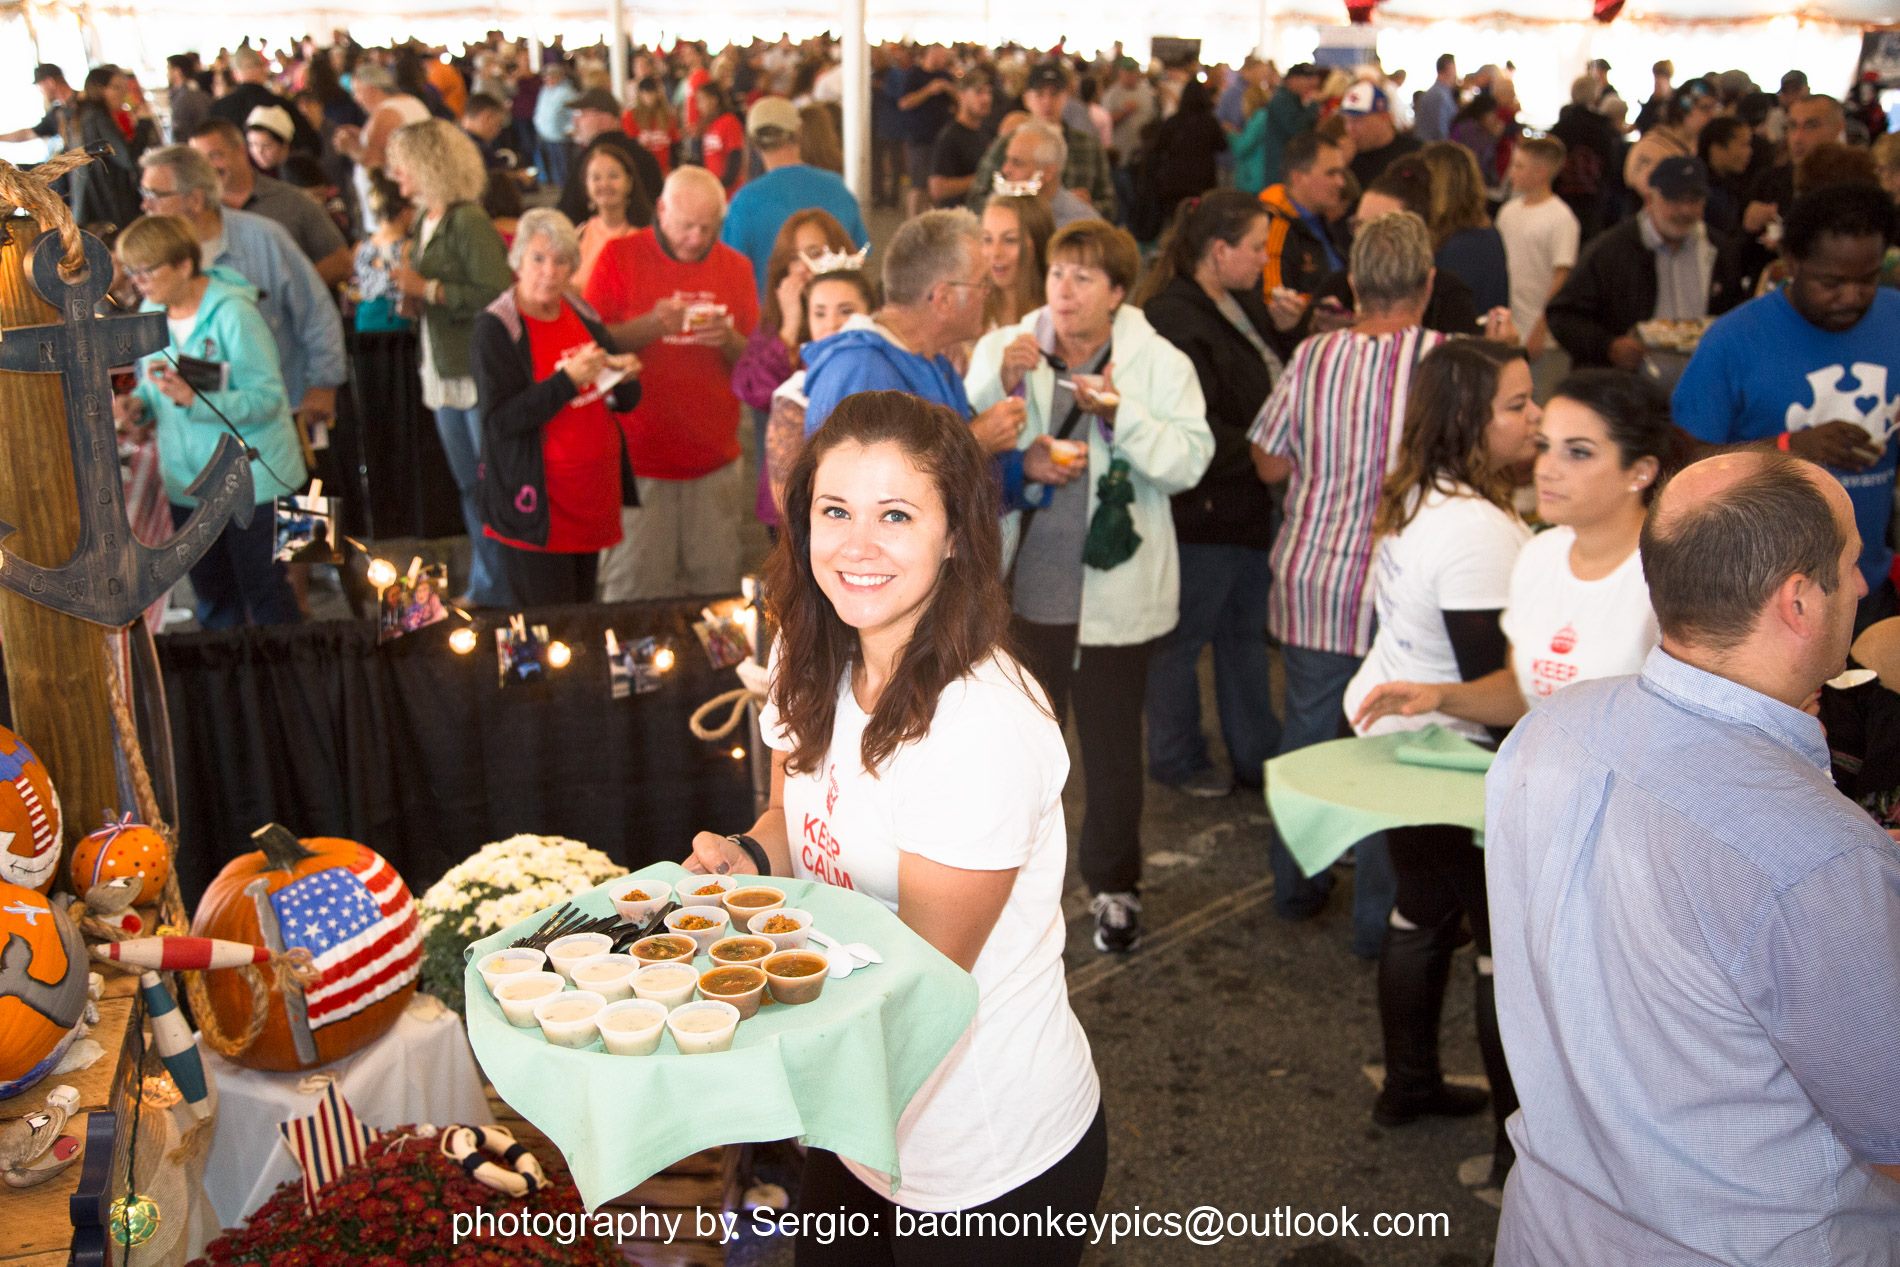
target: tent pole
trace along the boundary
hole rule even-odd
[[[611,85],[614,96],[624,108],[628,100],[627,91],[627,26],[624,0],[610,0],[610,36],[609,61]]]
[[[869,205],[871,194],[869,175],[870,143],[869,72],[868,48],[865,28],[866,0],[845,0],[842,37],[843,113],[845,180],[861,205]]]

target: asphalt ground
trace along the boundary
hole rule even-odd
[[[1376,967],[1349,954],[1352,868],[1342,866],[1329,904],[1313,919],[1292,924],[1273,915],[1266,807],[1256,793],[1201,801],[1149,781],[1144,804],[1143,946],[1134,954],[1110,957],[1094,950],[1086,890],[1074,879],[1064,905],[1070,927],[1066,961],[1071,1002],[1089,1037],[1104,1096],[1110,1136],[1109,1174],[1097,1213],[1128,1217],[1214,1209],[1240,1233],[1203,1246],[1182,1237],[1136,1236],[1092,1247],[1083,1260],[1092,1264],[1225,1263],[1317,1267],[1474,1267],[1491,1260],[1498,1213],[1458,1182],[1459,1163],[1490,1151],[1491,1119],[1423,1120],[1399,1129],[1379,1128],[1369,1116],[1382,1060],[1374,991]],[[1440,1044],[1447,1075],[1483,1081],[1472,1018],[1472,955],[1460,951],[1446,1005]],[[732,1246],[730,1261],[748,1267],[787,1267],[794,1256],[788,1242],[747,1240]],[[762,1149],[758,1177],[795,1190],[798,1160],[787,1147]],[[1081,807],[1078,776],[1065,797],[1073,876]],[[1343,1227],[1296,1232],[1295,1215],[1330,1216]],[[1212,734],[1211,679],[1203,662],[1204,723]],[[1413,1236],[1377,1235],[1392,1226],[1422,1229]]]

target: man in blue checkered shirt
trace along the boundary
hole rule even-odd
[[[1496,1261],[1502,1267],[1641,1264],[1876,1265],[1900,1264],[1900,847],[1831,785],[1826,737],[1806,707],[1844,664],[1863,583],[1852,504],[1825,469],[1761,448],[1728,452],[1688,468],[1661,493],[1640,547],[1663,639],[1638,676],[1573,686],[1532,712],[1508,739],[1487,779],[1487,867],[1499,1024],[1522,1107],[1507,1124],[1518,1158],[1505,1190]]]

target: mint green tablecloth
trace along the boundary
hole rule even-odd
[[[978,1005],[976,982],[875,901],[858,893],[808,881],[770,877],[757,883],[786,890],[788,905],[810,911],[819,930],[846,942],[866,941],[885,961],[827,983],[819,1000],[795,1007],[767,1002],[756,1016],[741,1022],[731,1052],[681,1056],[668,1033],[650,1057],[619,1057],[599,1047],[577,1050],[549,1045],[538,1031],[510,1026],[472,964],[540,925],[545,912],[470,946],[465,977],[469,1037],[480,1065],[502,1098],[561,1148],[589,1211],[692,1153],[723,1144],[796,1137],[896,1176],[896,1124],[905,1106],[966,1030]],[[661,862],[636,873],[640,877],[673,884],[685,874],[677,864]],[[592,914],[613,914],[604,885],[574,900]],[[703,955],[694,966],[711,967]]]
[[[1392,827],[1449,824],[1482,832],[1484,815],[1484,773],[1493,754],[1454,733],[1435,727],[1369,738],[1348,738],[1308,747],[1267,761],[1265,794],[1272,818],[1291,855],[1309,877],[1327,868],[1359,840]]]

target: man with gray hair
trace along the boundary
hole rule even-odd
[[[352,75],[351,94],[368,119],[361,128],[338,127],[333,137],[336,150],[353,161],[353,177],[357,209],[366,236],[379,226],[372,208],[372,176],[384,168],[388,141],[400,128],[432,117],[426,104],[413,95],[398,91],[390,69],[364,60]]]
[[[600,582],[606,602],[737,592],[742,560],[738,528],[744,489],[738,430],[741,407],[730,386],[730,373],[757,322],[759,307],[751,268],[744,256],[717,241],[727,202],[721,181],[704,167],[684,166],[668,174],[655,210],[655,224],[608,243],[588,280],[585,295],[621,349],[641,356],[644,392],[640,405],[621,419],[638,489],[639,507],[623,510],[623,541],[602,555]]]
[[[323,149],[321,138],[289,100],[275,93],[269,86],[268,64],[263,56],[252,47],[239,47],[232,59],[231,73],[234,83],[233,89],[211,104],[211,116],[226,119],[242,131],[253,111],[261,107],[279,107],[289,115],[294,131],[290,144],[292,151],[320,157]]]
[[[1004,465],[1005,492],[1014,500],[1021,490],[1021,456],[1014,444],[1027,415],[1022,399],[1010,397],[975,416],[961,377],[946,353],[982,335],[984,302],[990,286],[978,222],[967,210],[932,210],[903,224],[885,250],[882,275],[885,302],[876,314],[853,316],[839,333],[805,348],[806,435],[814,433],[843,398],[863,391],[898,390],[950,408],[971,422],[977,440]]]
[[[223,207],[221,180],[207,158],[186,144],[150,150],[142,157],[140,193],[146,214],[180,216],[190,224],[201,245],[203,271],[222,265],[260,291],[257,302],[277,344],[287,396],[300,423],[307,429],[334,417],[336,389],[347,379],[343,331],[339,312],[317,271],[283,227],[260,214]]]
[[[1066,162],[1068,149],[1064,135],[1053,126],[1034,118],[1019,125],[1007,140],[1000,176],[1005,181],[1035,184],[1035,195],[1048,206],[1058,229],[1077,221],[1099,217],[1095,209],[1061,185],[1060,177]]]
[[[1063,121],[1071,89],[1068,71],[1059,63],[1043,63],[1030,70],[1021,98],[1031,117],[1058,130],[1067,147],[1059,182],[1080,200],[1092,206],[1100,217],[1113,222],[1116,206],[1112,174],[1105,149],[1094,131],[1074,128]],[[993,178],[1001,171],[1007,150],[1007,139],[999,135],[978,166],[967,200],[970,210],[980,212],[992,193]]]
[[[1641,557],[1662,637],[1637,676],[1572,685],[1516,725],[1486,777],[1486,867],[1499,1025],[1521,1107],[1506,1123],[1518,1157],[1504,1191],[1497,1264],[1893,1264],[1900,1217],[1900,1065],[1891,1025],[1900,1012],[1900,849],[1872,817],[1834,787],[1827,736],[1808,708],[1845,665],[1863,581],[1853,503],[1825,468],[1766,450],[1725,452],[1686,468],[1660,492],[1642,532]]]

